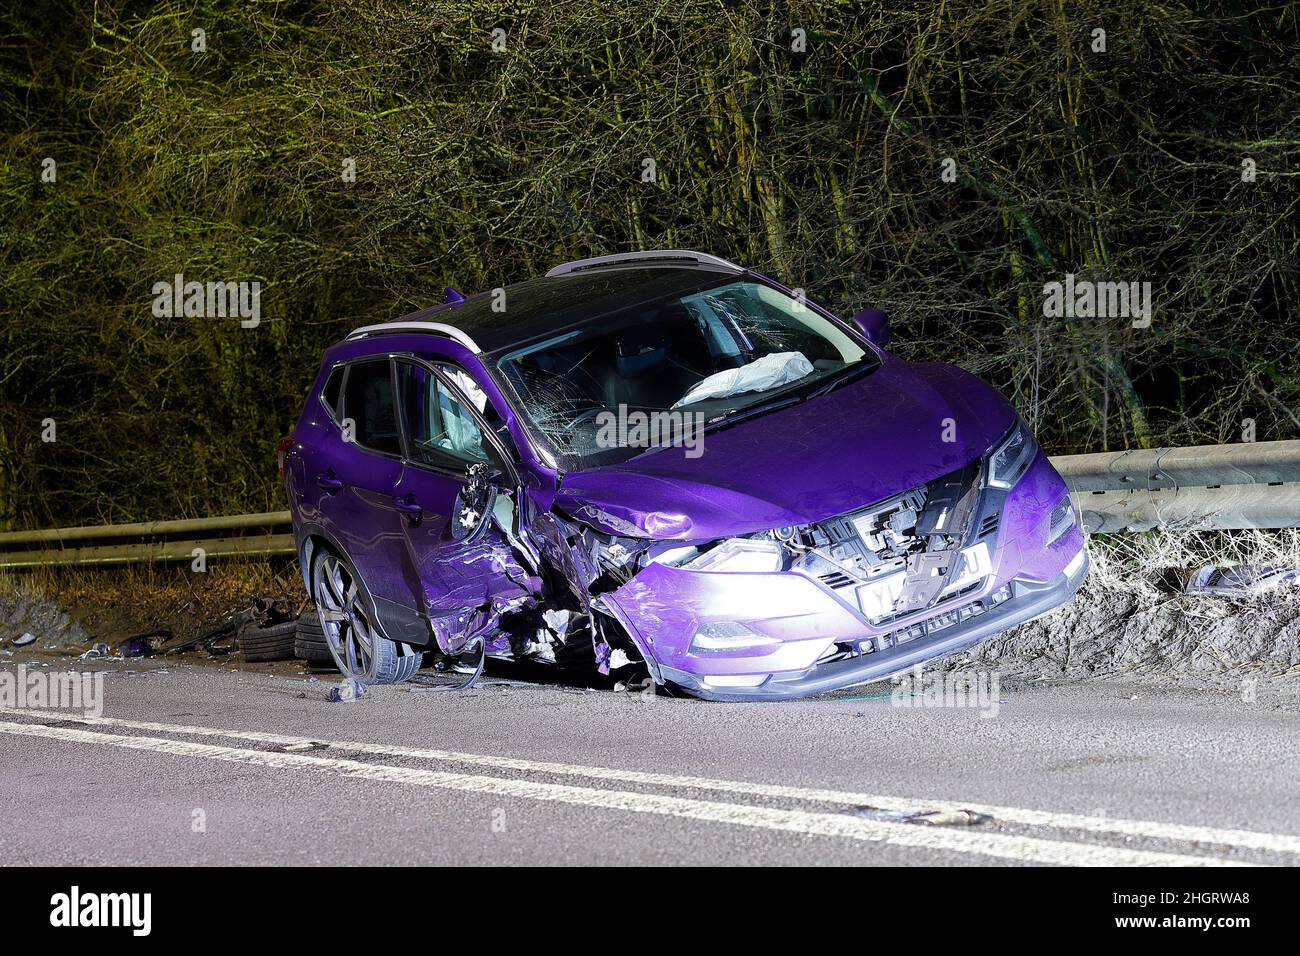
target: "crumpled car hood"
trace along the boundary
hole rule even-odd
[[[982,454],[1013,425],[1015,411],[995,390],[970,374],[950,365],[911,365],[887,355],[880,369],[827,395],[704,435],[702,455],[688,459],[683,448],[664,448],[621,464],[567,473],[554,501],[559,510],[610,534],[666,540],[700,541],[821,520],[865,506],[958,469]],[[944,441],[946,420],[951,418],[950,441]]]

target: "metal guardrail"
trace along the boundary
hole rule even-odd
[[[1300,527],[1300,440],[1226,445],[1135,450],[1052,458],[1068,485],[1087,530],[1094,532],[1146,531],[1160,526],[1177,530],[1272,528]]]
[[[1052,461],[1067,483],[1086,530],[1093,532],[1145,531],[1160,526],[1185,530],[1300,527],[1300,440],[1229,445],[1152,449],[1052,457]],[[245,555],[285,555],[294,553],[289,511],[217,517],[0,533],[0,569],[16,569],[47,565],[106,565],[138,562],[191,560],[198,548],[209,558]]]
[[[122,524],[0,533],[0,570],[57,565],[104,565],[156,561],[191,561],[199,548],[206,558],[235,556],[292,554],[294,550],[290,512],[277,512]]]

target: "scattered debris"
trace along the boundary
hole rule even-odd
[[[97,643],[80,655],[79,660],[87,660],[92,659],[105,658],[109,656],[110,649],[107,643]]]
[[[20,587],[0,588],[0,645],[34,648],[37,639],[44,650],[77,654],[92,641],[91,635],[55,601]]]
[[[1183,592],[1190,595],[1221,597],[1251,596],[1288,585],[1300,584],[1300,569],[1247,564],[1222,568],[1207,564],[1191,575]]]
[[[118,655],[124,658],[148,656],[152,656],[154,652],[154,647],[150,637],[171,633],[159,631],[130,638],[118,645]]]
[[[448,684],[426,675],[417,674],[410,683],[412,691],[468,690],[476,685],[483,673],[486,663],[486,646],[482,638],[476,638],[471,645],[463,649],[458,657],[442,657],[435,662],[434,670],[446,674],[462,675],[464,679],[458,684]]]
[[[368,692],[366,685],[354,680],[346,680],[331,688],[328,699],[332,702],[351,702],[366,696]]]
[[[271,626],[285,622],[290,616],[285,600],[267,597],[260,597],[253,600],[249,606],[228,616],[223,622],[196,637],[177,641],[168,641],[157,649],[160,654],[174,654],[197,649],[211,656],[223,656],[236,650],[239,636],[246,628]]]
[[[878,821],[908,823],[930,826],[975,826],[992,822],[991,816],[964,809],[933,811],[914,811],[890,810],[867,806],[856,808],[855,815]]]

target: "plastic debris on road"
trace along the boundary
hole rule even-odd
[[[123,641],[118,648],[118,653],[122,658],[150,656],[155,652],[152,643],[147,637],[135,637]]]
[[[931,826],[973,826],[985,824],[993,820],[990,816],[963,809],[932,811],[917,811],[891,810],[867,806],[862,806],[855,811],[855,815],[879,821],[917,824]]]
[[[365,696],[368,692],[367,687],[356,680],[346,680],[331,688],[328,699],[332,702],[349,702],[357,700]]]

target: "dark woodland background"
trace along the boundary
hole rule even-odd
[[[640,248],[687,247],[718,253],[781,279],[843,314],[878,304],[893,315],[895,350],[908,359],[952,361],[978,373],[1012,397],[1052,453],[1239,440],[1247,417],[1261,440],[1300,436],[1300,353],[1293,314],[1300,290],[1300,5],[1184,2],[799,3],[539,3],[262,0],[10,2],[0,14],[0,528],[260,511],[282,507],[273,444],[293,423],[324,347],[352,328],[438,301],[445,284],[470,292],[524,279],[568,258]],[[1042,285],[1065,275],[1152,283],[1155,309],[1149,330],[1118,319],[1043,319]],[[261,280],[262,324],[243,330],[236,319],[154,319],[151,286],[179,272],[198,280]],[[956,159],[959,182],[940,180],[943,158]],[[57,182],[40,181],[44,157],[57,160]],[[640,181],[645,157],[657,160],[658,182]],[[44,418],[56,419],[57,442],[41,442]],[[206,52],[191,51],[192,29],[206,30]],[[356,183],[341,180],[344,158],[356,158]],[[508,31],[505,52],[490,49],[495,27]],[[792,52],[793,29],[806,31],[807,52]],[[1106,30],[1106,53],[1091,50],[1095,28]],[[1256,163],[1256,181],[1242,182],[1244,158]]]

